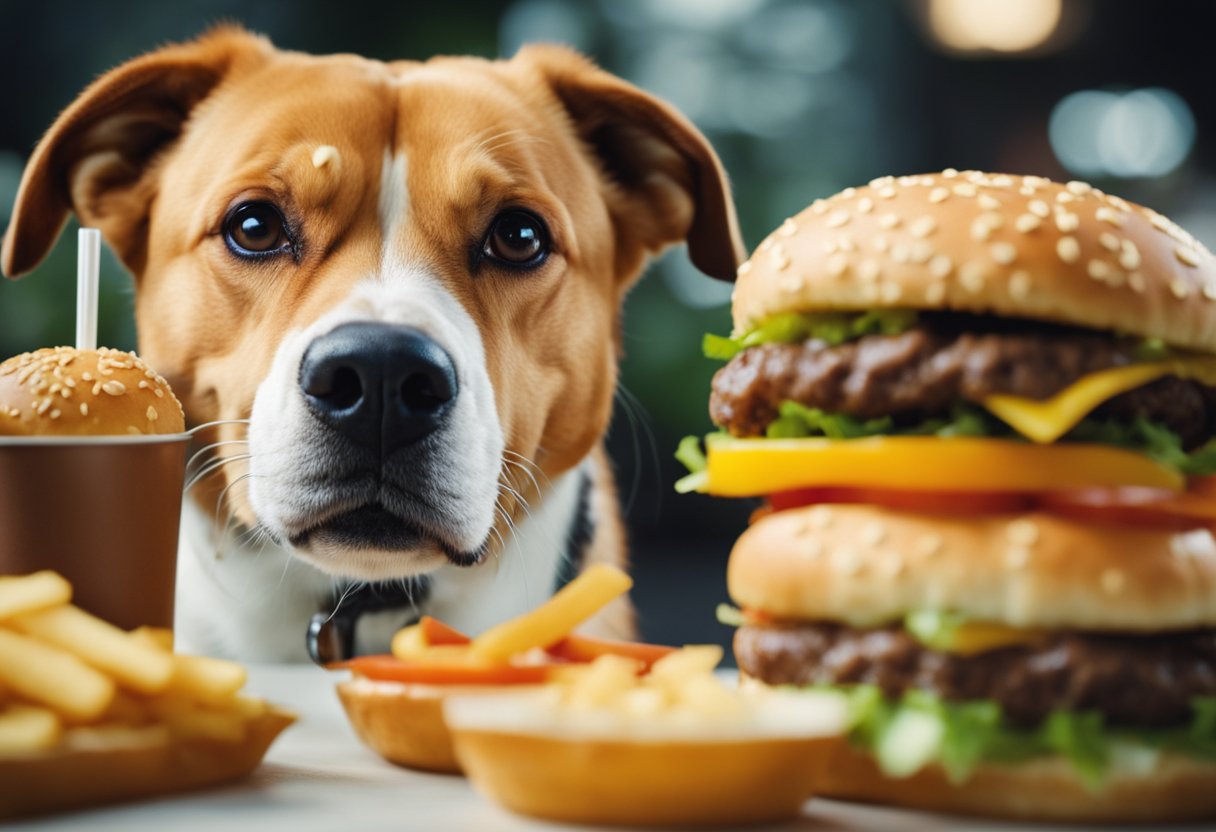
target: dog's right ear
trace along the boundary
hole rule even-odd
[[[132,272],[141,272],[146,255],[147,216],[157,191],[156,164],[158,155],[178,138],[191,112],[233,70],[259,62],[273,49],[268,41],[236,27],[220,27],[192,42],[169,46],[126,63],[97,79],[62,113],[41,140],[26,166],[0,253],[0,267],[5,275],[15,278],[35,268],[54,244],[72,210],[84,225],[100,228],[107,241]]]

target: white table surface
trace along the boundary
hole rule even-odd
[[[261,767],[241,783],[215,789],[7,825],[5,830],[113,830],[117,832],[185,832],[189,830],[223,830],[227,832],[348,832],[373,832],[377,830],[457,830],[473,832],[551,832],[564,826],[522,818],[504,811],[475,792],[462,777],[417,773],[388,764],[359,743],[347,723],[333,688],[336,676],[313,666],[252,666],[248,691],[294,710],[301,718],[274,743]],[[801,818],[773,829],[809,832],[848,832],[852,830],[898,830],[902,832],[937,830],[1010,830],[1028,827],[845,804],[821,799],[808,801]]]

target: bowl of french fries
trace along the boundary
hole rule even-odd
[[[246,681],[246,668],[232,662],[173,653],[171,631],[158,628],[124,630],[72,604],[72,586],[56,572],[44,571],[22,576],[0,576],[0,819],[119,801],[196,788],[239,778],[252,771],[280,732],[294,721],[294,715],[241,693]]]
[[[642,675],[628,658],[607,654],[586,665],[569,667],[540,689],[492,696],[449,696],[443,707],[458,758],[473,785],[490,799],[517,813],[559,822],[627,826],[729,826],[775,822],[794,817],[813,794],[847,724],[848,704],[840,694],[743,689],[713,673],[723,654],[716,644],[683,647],[657,661]]]

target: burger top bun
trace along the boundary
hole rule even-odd
[[[1055,183],[1041,177],[950,171],[938,174],[882,178],[816,202],[772,233],[739,269],[733,308],[735,332],[743,332],[777,313],[892,308],[948,310],[1044,320],[1159,339],[1182,348],[1216,353],[1216,259],[1199,241],[1161,214],[1102,192],[1083,182]]]
[[[184,431],[184,415],[181,405],[165,380],[134,354],[111,349],[83,350],[57,346],[15,356],[0,364],[0,435],[49,436],[176,434]]]
[[[965,516],[915,513],[865,505],[818,505],[775,513],[754,523],[738,540],[729,560],[727,580],[731,598],[742,607],[788,620],[836,621],[855,626],[873,626],[899,620],[911,611],[932,609],[958,612],[974,620],[1024,627],[1142,632],[1216,626],[1216,538],[1206,529],[1181,532],[1149,528],[1103,526],[1044,514]]]

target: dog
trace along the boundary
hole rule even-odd
[[[622,300],[652,254],[683,240],[694,265],[713,277],[732,281],[743,252],[726,174],[708,141],[673,108],[561,46],[529,45],[508,61],[453,57],[383,63],[352,55],[315,56],[276,49],[268,40],[231,25],[136,58],[98,78],[52,125],[26,165],[0,256],[7,277],[25,274],[47,254],[71,212],[101,233],[134,278],[137,334],[141,355],[170,380],[192,424],[218,423],[199,433],[213,458],[183,505],[176,625],[180,649],[252,661],[304,661],[310,620],[314,659],[385,649],[390,632],[426,612],[473,634],[535,606],[588,563],[625,563],[625,544],[611,467],[602,447],[617,381]],[[594,620],[589,630],[626,638],[633,633],[632,609],[621,599]]]

